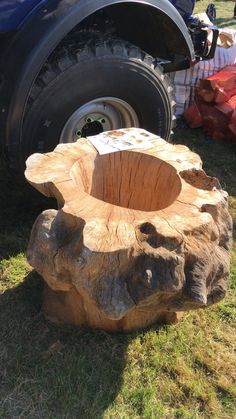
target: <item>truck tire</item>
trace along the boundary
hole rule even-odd
[[[56,50],[45,65],[34,85],[31,92],[24,119],[22,141],[20,151],[24,161],[27,156],[34,152],[46,152],[51,150],[60,142],[72,142],[83,136],[95,135],[106,130],[135,126],[143,128],[159,135],[168,141],[171,132],[174,112],[173,89],[168,76],[164,75],[160,66],[156,64],[153,58],[138,48],[125,41],[113,38],[107,39],[89,37],[89,39],[81,44],[64,45]]]

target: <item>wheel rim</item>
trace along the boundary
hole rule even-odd
[[[63,128],[60,138],[60,143],[74,142],[83,137],[87,137],[92,135],[96,135],[102,132],[122,128],[139,127],[139,123],[137,115],[133,108],[126,102],[120,99],[113,97],[102,97],[89,102],[77,109],[69,118]]]

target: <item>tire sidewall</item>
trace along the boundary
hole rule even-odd
[[[163,74],[141,61],[128,58],[108,56],[82,59],[61,73],[47,86],[43,90],[28,112],[23,125],[24,154],[27,155],[33,152],[43,152],[52,150],[58,144],[62,130],[70,116],[80,107],[92,100],[102,97],[114,97],[126,101],[135,111],[139,120],[140,127],[157,134],[163,138],[168,139],[171,130],[172,112],[170,100],[167,89],[163,82]]]

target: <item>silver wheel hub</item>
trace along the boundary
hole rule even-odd
[[[126,102],[120,99],[113,97],[102,97],[89,102],[77,109],[67,120],[60,137],[60,143],[75,142],[80,138],[98,134],[104,131],[113,130],[121,128],[139,127],[139,123],[137,115],[133,108]]]

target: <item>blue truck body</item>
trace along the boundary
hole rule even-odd
[[[45,7],[50,0],[2,0],[0,3],[0,32],[4,33],[15,30],[21,27],[27,19],[41,7],[45,4]],[[169,2],[171,2],[177,9],[184,19],[188,19],[191,15],[195,4],[195,0],[173,0]]]
[[[23,25],[25,20],[31,16],[42,4],[47,2],[47,0],[2,0],[0,3],[0,33],[4,33],[18,29],[19,27]]]

